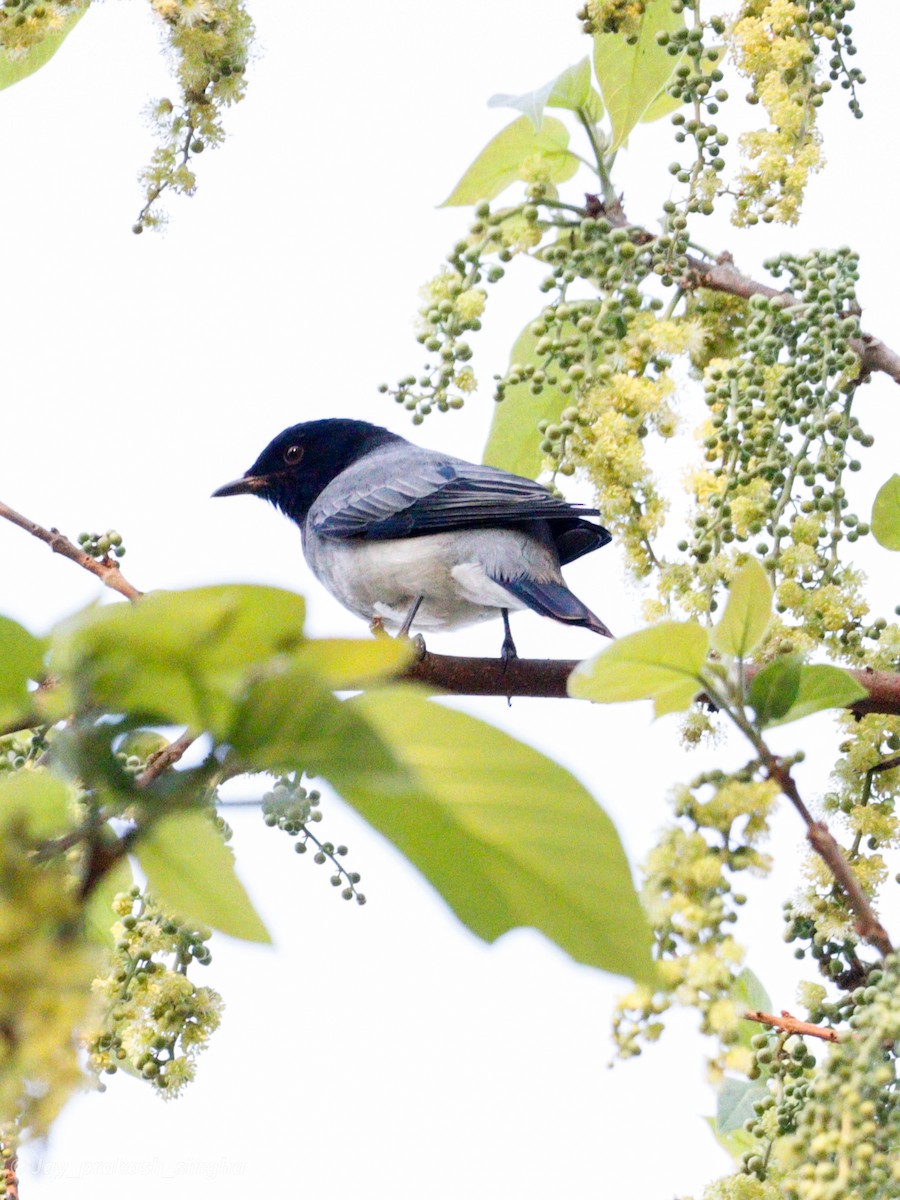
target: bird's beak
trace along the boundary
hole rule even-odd
[[[224,497],[242,494],[254,494],[263,491],[269,482],[268,476],[254,476],[248,474],[219,488],[212,493],[212,497]]]

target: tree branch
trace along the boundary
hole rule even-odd
[[[47,544],[53,552],[64,556],[100,578],[106,586],[118,592],[130,600],[135,600],[143,594],[123,577],[117,563],[107,556],[99,560],[93,558],[54,528],[48,530],[0,502],[0,516]]]
[[[814,1037],[830,1042],[838,1042],[840,1038],[836,1030],[799,1020],[783,1009],[780,1016],[766,1013],[760,1010],[749,1010],[743,1014],[743,1019],[778,1028],[789,1034]]]
[[[566,698],[568,678],[579,664],[579,660],[548,659],[513,659],[504,664],[504,660],[436,654],[426,651],[403,675],[404,679],[458,695],[511,697]],[[862,669],[848,672],[870,694],[848,707],[857,717],[874,712],[900,716],[900,673]],[[748,666],[745,670],[745,677],[748,684],[761,667]]]
[[[694,291],[701,288],[722,292],[744,299],[757,295],[779,299],[785,309],[801,303],[791,292],[779,289],[745,275],[736,268],[731,253],[725,252],[712,262],[688,254],[685,275],[677,281],[685,291]],[[860,360],[860,375],[865,376],[876,371],[884,373],[900,384],[900,356],[876,336],[863,332],[858,337],[850,340],[850,345]],[[584,215],[595,217],[603,216],[615,227],[635,228],[628,219],[620,199],[612,204],[604,204],[599,196],[587,194]],[[646,243],[656,240],[656,235],[647,230],[636,230],[635,240]]]

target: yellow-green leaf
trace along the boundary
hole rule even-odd
[[[373,639],[318,639],[308,641],[303,647],[302,660],[304,667],[319,676],[329,688],[336,690],[357,690],[399,674],[412,663],[415,653],[413,644],[409,639],[381,636]]]
[[[595,657],[580,664],[570,677],[568,687],[571,696],[601,703],[612,703],[641,699],[653,699],[656,717],[670,712],[686,710],[704,686],[702,671],[708,652],[708,633],[700,625],[693,622],[666,621],[619,639]]]
[[[578,169],[578,159],[568,149],[569,134],[564,124],[554,118],[546,118],[538,130],[527,116],[521,116],[497,134],[478,156],[442,205],[457,206],[474,204],[481,200],[491,200],[535,167],[541,167],[553,182],[562,182],[572,177]]]
[[[116,895],[129,890],[133,883],[133,874],[131,866],[127,858],[122,858],[106,873],[91,893],[84,910],[84,919],[85,931],[92,941],[108,949],[112,949],[116,943],[111,928],[120,918],[113,912],[112,905]]]
[[[56,53],[73,28],[84,15],[91,0],[73,0],[70,10],[61,27],[15,56],[8,51],[0,50],[0,90],[20,81],[44,66]]]
[[[135,855],[147,879],[149,889],[165,909],[178,916],[203,923],[232,936],[251,941],[268,943],[271,939],[235,871],[233,855],[215,827],[211,814],[192,811],[166,816],[143,834],[135,846]]]
[[[801,667],[799,685],[794,702],[784,715],[769,722],[770,726],[786,724],[816,712],[833,708],[847,707],[867,697],[869,693],[846,670],[826,664],[814,664]]]
[[[38,840],[59,835],[72,827],[72,815],[70,810],[71,786],[47,769],[38,767],[23,769],[0,776],[0,830],[11,821],[23,822],[30,836]]]
[[[603,105],[600,97],[591,84],[590,60],[586,57],[579,63],[564,70],[559,76],[531,92],[519,95],[503,94],[493,95],[488,102],[489,107],[507,107],[516,109],[526,115],[538,129],[542,126],[545,107],[566,109],[572,111],[582,110],[593,124],[603,117]]]
[[[721,619],[711,632],[711,644],[718,652],[737,658],[745,658],[753,651],[763,638],[771,620],[773,591],[768,575],[760,563],[750,558],[731,580],[726,607]]]
[[[755,675],[748,690],[748,700],[755,712],[758,722],[765,725],[784,716],[795,702],[800,688],[802,661],[798,655],[784,655],[769,663]]]
[[[0,726],[7,725],[15,719],[27,716],[33,704],[26,684],[39,678],[43,670],[44,643],[14,621],[5,617],[0,617]]]
[[[666,48],[658,45],[656,39],[658,33],[684,27],[684,16],[673,14],[670,0],[649,0],[640,22],[640,31],[634,45],[629,44],[623,34],[594,34],[594,65],[597,78],[612,126],[612,152],[619,148],[672,78],[678,62],[678,57],[669,55]]]
[[[544,457],[540,447],[542,436],[538,430],[538,424],[542,419],[557,423],[563,410],[570,401],[555,385],[545,384],[540,394],[533,395],[529,381],[507,387],[503,401],[495,405],[489,434],[483,457],[485,463],[535,480],[541,471]],[[539,338],[531,331],[530,322],[515,340],[510,357],[510,366],[536,364],[539,360],[535,349]]]
[[[871,523],[872,532],[877,541],[888,550],[900,551],[900,474],[895,474],[879,489],[874,502]]]
[[[465,924],[488,942],[519,925],[537,928],[578,961],[655,985],[657,981],[650,955],[651,937],[616,830],[599,805],[565,769],[508,735],[469,716],[428,700],[414,688],[406,686],[371,692],[349,703],[365,718],[415,782],[416,791],[399,797],[391,788],[360,787],[353,781],[332,780],[347,800],[424,874]]]

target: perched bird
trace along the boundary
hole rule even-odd
[[[598,511],[567,503],[532,480],[415,445],[381,427],[351,419],[323,419],[291,426],[271,441],[243,477],[214,491],[214,497],[253,493],[271,502],[300,527],[304,554],[313,573],[342,605],[363,619],[380,621],[407,634],[413,626],[424,631],[450,629],[500,615],[504,623],[503,659],[516,656],[508,619],[509,610],[526,609],[612,638],[607,626],[567,588],[559,567],[610,542],[608,530],[585,519]]]

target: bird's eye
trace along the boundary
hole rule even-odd
[[[284,461],[287,465],[292,466],[300,462],[303,455],[303,446],[299,444],[292,444],[286,448],[283,455]]]

